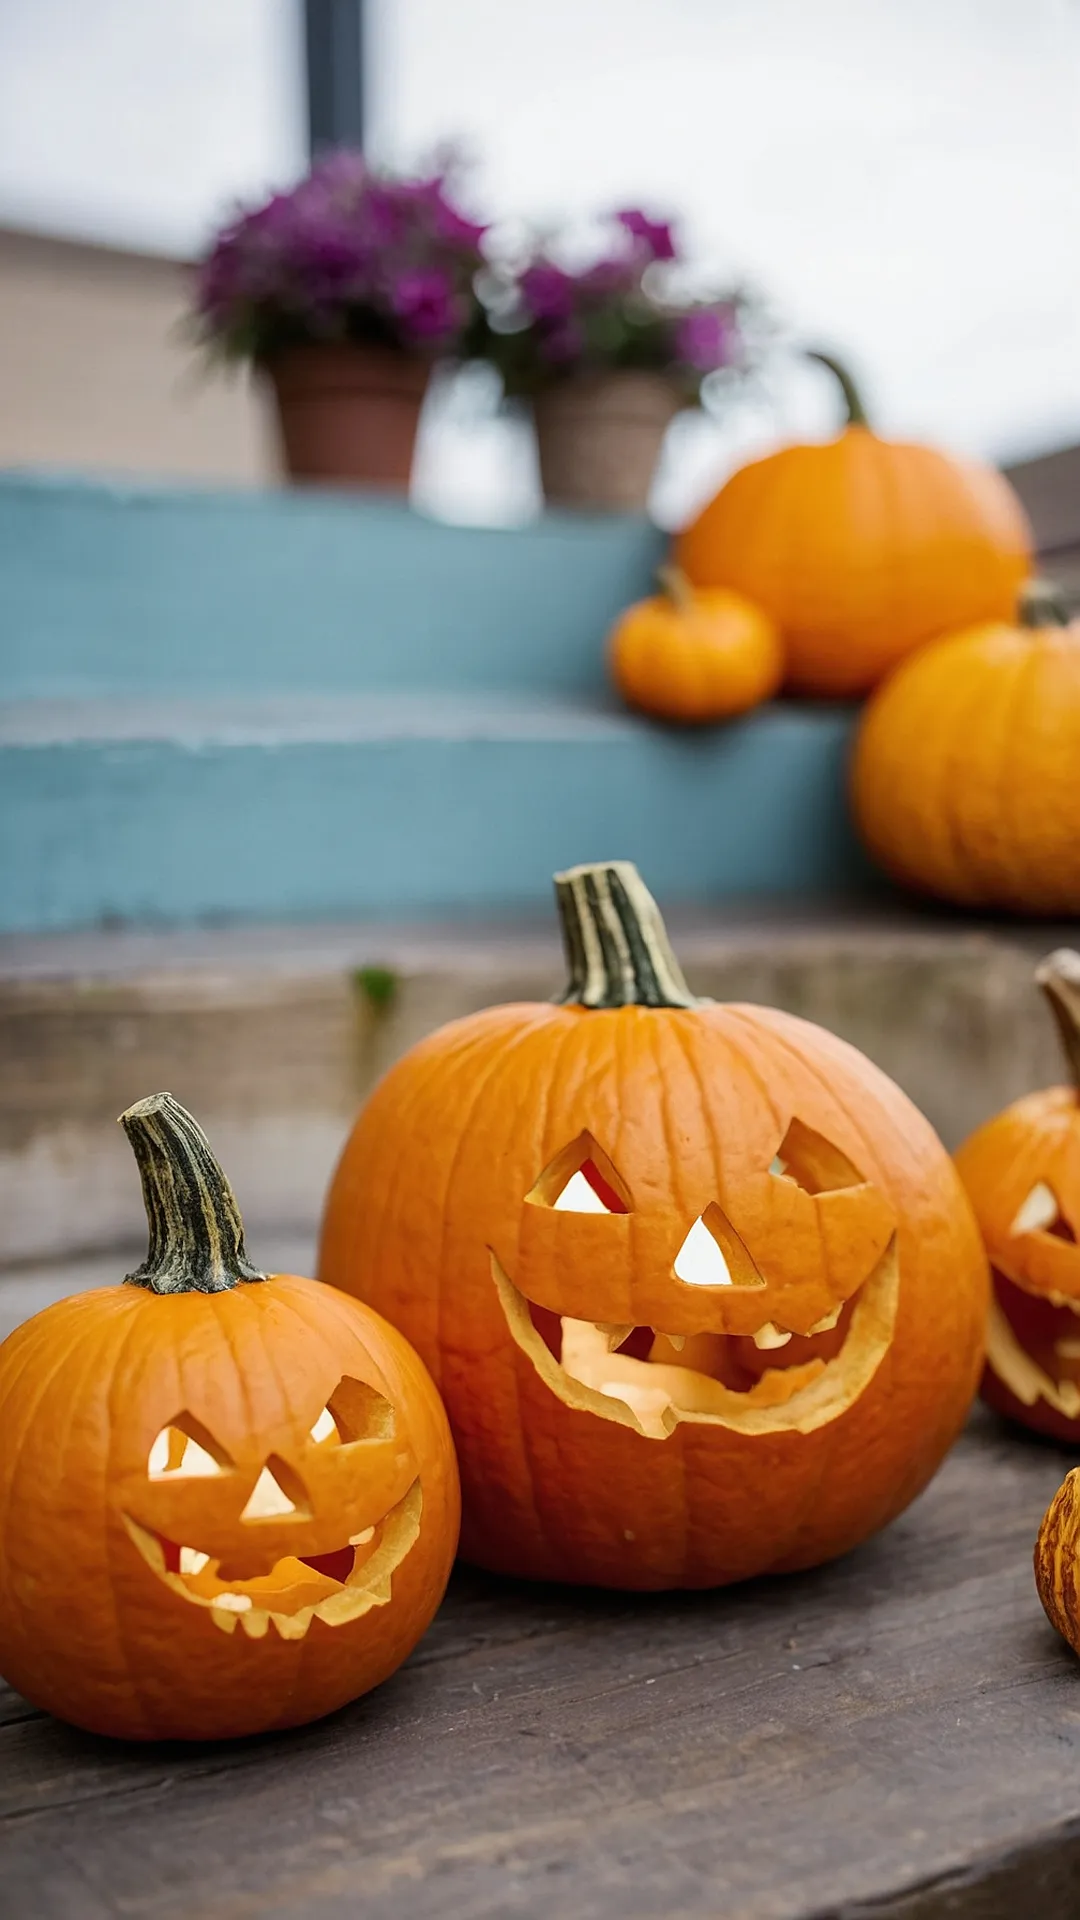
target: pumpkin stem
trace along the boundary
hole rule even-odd
[[[555,998],[558,1004],[572,1004],[595,1010],[634,1005],[656,1008],[691,1008],[703,1003],[689,991],[655,902],[631,861],[614,861],[580,866],[556,875],[554,882],[570,976],[566,990]]]
[[[863,402],[858,388],[848,369],[832,355],[820,350],[805,349],[805,357],[822,365],[831,372],[840,384],[847,411],[846,426],[868,426],[868,421]]]
[[[119,1116],[139,1165],[149,1229],[148,1258],[125,1281],[161,1294],[193,1291],[215,1293],[231,1289],[239,1282],[263,1281],[267,1276],[251,1265],[246,1254],[242,1221],[232,1190],[195,1119],[165,1091],[138,1102]]]
[[[678,567],[672,564],[664,564],[657,569],[657,578],[664,596],[677,611],[684,614],[690,612],[694,605],[694,591],[686,574]]]
[[[1051,953],[1038,967],[1035,978],[1049,1002],[1073,1079],[1080,1091],[1080,953],[1063,947]]]
[[[1020,593],[1018,613],[1019,624],[1025,628],[1068,627],[1071,623],[1071,616],[1062,590],[1052,581],[1034,578],[1025,583]]]

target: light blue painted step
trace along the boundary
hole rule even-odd
[[[299,919],[464,914],[548,906],[552,871],[585,860],[624,857],[636,860],[655,891],[671,900],[856,889],[867,877],[846,816],[844,778],[852,720],[848,710],[777,704],[725,729],[678,736],[591,701],[498,695],[300,694],[245,699],[26,701],[0,708],[0,930],[51,930],[116,921],[181,924],[214,919]]]
[[[120,693],[244,692],[274,689],[445,689],[599,693],[603,687],[603,641],[618,610],[650,590],[665,538],[644,519],[556,514],[519,529],[482,529],[442,525],[380,496],[307,491],[244,493],[126,487],[16,475],[0,476],[0,699]]]

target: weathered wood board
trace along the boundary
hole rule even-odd
[[[708,1595],[642,1599],[513,1585],[462,1570],[427,1641],[383,1691],[319,1725],[288,1736],[216,1748],[136,1749],[81,1735],[0,1693],[0,1910],[17,1920],[379,1920],[478,1920],[506,1916],[756,1920],[883,1914],[1048,1919],[1080,1913],[1080,1665],[1046,1625],[1031,1581],[1030,1550],[1043,1509],[1069,1462],[1062,1452],[1011,1435],[980,1412],[931,1489],[886,1536],[818,1574]]]

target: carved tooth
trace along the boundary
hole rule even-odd
[[[197,1574],[209,1563],[209,1557],[206,1553],[181,1545],[179,1553],[179,1570],[181,1574]]]
[[[773,1322],[768,1322],[754,1333],[753,1337],[755,1345],[759,1350],[769,1350],[781,1348],[787,1344],[792,1337],[791,1332],[778,1328]]]
[[[348,1544],[352,1546],[358,1546],[367,1544],[374,1536],[375,1528],[371,1525],[349,1538]]]
[[[270,1624],[270,1615],[264,1608],[254,1608],[250,1611],[243,1613],[238,1616],[242,1628],[249,1638],[260,1639],[266,1635]]]
[[[238,1614],[248,1611],[252,1606],[252,1601],[249,1595],[241,1594],[227,1591],[215,1596],[213,1603],[214,1607]]]
[[[675,1350],[680,1352],[684,1349],[686,1340],[686,1335],[681,1335],[670,1334],[665,1336],[670,1346]]]
[[[216,1603],[211,1606],[210,1612],[212,1620],[217,1627],[227,1634],[234,1633],[240,1616],[234,1611],[221,1608]]]
[[[273,1611],[270,1616],[279,1635],[284,1640],[300,1640],[306,1635],[314,1610],[313,1608],[304,1608],[292,1616]]]
[[[606,1323],[595,1323],[598,1332],[603,1336],[606,1351],[611,1352],[620,1346],[633,1330],[633,1323],[625,1325],[618,1325]]]
[[[843,1302],[832,1311],[822,1318],[809,1329],[809,1336],[824,1333],[832,1330],[836,1327],[843,1309]]]
[[[1054,1346],[1056,1354],[1061,1358],[1070,1360],[1080,1358],[1080,1339],[1072,1337],[1064,1337],[1055,1341]]]

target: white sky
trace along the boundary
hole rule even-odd
[[[1015,457],[1080,437],[1080,0],[543,0],[374,0],[374,146],[384,156],[411,163],[450,137],[476,157],[475,197],[496,210],[548,217],[634,201],[683,212],[685,230],[704,260],[754,278],[792,334],[843,348],[861,373],[880,426],[992,457]],[[0,219],[166,249],[196,249],[227,202],[295,174],[303,156],[297,0],[0,0]],[[777,433],[828,431],[831,396],[818,375],[777,372],[770,404],[744,409],[724,430],[687,431],[682,462],[699,480]],[[461,437],[467,486],[487,494],[503,428]]]

